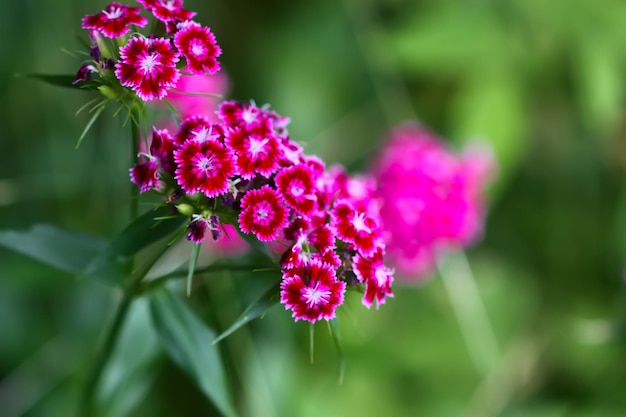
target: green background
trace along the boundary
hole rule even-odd
[[[498,341],[499,354],[492,356],[486,371],[475,368],[442,278],[435,275],[418,286],[395,286],[395,297],[377,311],[364,309],[355,295],[339,315],[345,368],[344,384],[337,384],[337,355],[325,325],[316,326],[315,364],[309,364],[308,325],[294,322],[280,306],[221,344],[237,405],[243,416],[625,416],[626,365],[625,354],[626,164],[625,81],[626,71],[626,2],[615,0],[425,0],[213,1],[187,0],[185,6],[198,12],[196,20],[211,27],[224,51],[220,61],[231,82],[231,98],[271,104],[277,112],[291,117],[290,136],[327,161],[347,164],[351,170],[363,170],[393,124],[417,118],[458,149],[469,139],[481,138],[491,143],[499,162],[499,175],[488,191],[489,209],[484,238],[466,252]],[[0,18],[0,229],[25,229],[36,223],[46,223],[111,238],[128,220],[129,136],[121,118],[105,112],[78,150],[73,149],[89,115],[73,115],[90,95],[13,76],[17,73],[74,74],[81,62],[61,51],[79,49],[80,18],[105,6],[106,2],[15,0],[4,5]],[[100,284],[81,280],[0,248],[0,416],[72,416],[87,367],[120,295]],[[156,340],[144,303],[137,303],[123,341],[105,378],[101,398],[108,398],[103,416],[210,416],[215,411],[185,375],[166,357]],[[232,273],[208,275],[189,303],[217,329],[225,329],[263,288],[255,274]]]

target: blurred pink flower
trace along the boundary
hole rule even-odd
[[[182,118],[195,115],[201,115],[208,116],[209,122],[217,122],[219,120],[215,113],[221,100],[220,98],[207,96],[193,95],[198,93],[205,94],[209,93],[224,96],[229,92],[228,79],[223,71],[212,75],[207,74],[199,75],[190,75],[184,74],[179,80],[174,90],[168,95],[168,99],[172,104],[181,114]]]
[[[405,124],[395,129],[391,134],[382,152],[373,163],[372,173],[377,182],[377,193],[381,202],[380,213],[385,232],[383,236],[392,265],[398,270],[398,279],[407,282],[415,282],[424,278],[431,270],[439,253],[446,248],[460,248],[474,242],[482,233],[484,215],[483,190],[488,180],[492,177],[495,167],[494,159],[488,147],[469,146],[460,156],[449,151],[439,139],[423,127],[416,124]]]

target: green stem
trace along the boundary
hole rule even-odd
[[[90,372],[84,387],[80,401],[78,417],[90,417],[98,415],[93,408],[94,396],[100,378],[105,366],[112,354],[130,306],[134,298],[134,292],[127,289],[124,293],[123,297],[117,308],[112,322],[110,326]]]
[[[140,135],[139,130],[140,128],[138,123],[139,119],[139,114],[135,109],[130,111],[134,113],[134,117],[131,117],[131,149],[130,162],[131,166],[135,164],[139,150],[139,139]],[[139,190],[137,185],[131,182],[130,181],[131,190],[130,213],[131,221],[138,217],[139,205],[138,197],[139,195]]]
[[[459,251],[439,257],[437,264],[440,276],[450,299],[452,306],[466,343],[467,348],[477,371],[483,375],[488,373],[494,364],[498,362],[500,355],[497,340],[468,261],[463,251]]]

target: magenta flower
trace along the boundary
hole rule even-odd
[[[202,216],[198,215],[193,215],[187,228],[187,234],[186,239],[196,244],[201,244],[204,240],[206,231],[209,227],[209,223],[207,219]]]
[[[176,143],[181,144],[190,139],[192,139],[196,136],[196,132],[198,132],[204,129],[208,129],[211,127],[211,123],[206,117],[199,115],[195,115],[187,117],[183,120],[181,124],[178,132],[176,136]]]
[[[134,166],[129,170],[130,172],[131,181],[139,187],[140,193],[146,192],[152,189],[156,189],[159,185],[158,164],[156,158],[142,154],[147,159],[145,162],[139,163]]]
[[[187,62],[187,69],[193,74],[200,75],[206,72],[213,74],[220,70],[220,65],[217,59],[221,54],[221,48],[217,45],[214,34],[206,27],[194,22],[187,22],[176,34],[174,38],[174,43]]]
[[[153,131],[152,140],[150,146],[150,152],[153,157],[157,159],[162,170],[173,175],[175,168],[173,153],[176,146],[174,142],[174,139],[167,129],[156,129],[154,126]]]
[[[276,175],[275,180],[278,191],[281,193],[287,204],[299,214],[306,216],[310,215],[316,207],[317,201],[314,192],[314,181],[313,170],[306,165],[297,165],[282,170]]]
[[[180,55],[174,50],[169,40],[162,38],[148,39],[140,37],[134,37],[124,46],[120,48],[120,59],[116,66],[115,73],[122,85],[133,88],[138,97],[145,101],[161,99],[167,95],[168,89],[175,87],[181,74],[176,67]]]
[[[245,179],[250,179],[254,177],[258,174],[268,177],[279,168],[278,164],[280,156],[280,152],[276,139],[271,136],[263,136],[238,128],[233,128],[227,134],[226,142],[237,155],[237,162],[238,174]]]
[[[308,267],[290,269],[283,272],[283,280],[281,284],[281,301],[287,310],[292,310],[292,316],[296,321],[305,320],[314,323],[320,319],[330,320],[336,317],[335,309],[343,303],[345,294],[346,284],[336,278],[334,271],[330,266],[319,262],[311,262]]]
[[[364,283],[366,287],[362,302],[369,309],[375,300],[377,309],[381,304],[385,303],[386,297],[394,297],[391,288],[393,280],[393,270],[387,267],[383,263],[383,248],[378,248],[368,259],[358,254],[353,257],[353,271],[360,283]]]
[[[193,18],[196,14],[196,13],[183,8],[183,0],[136,0],[148,10],[158,19],[164,22],[185,21]]]
[[[141,27],[147,26],[148,19],[139,15],[141,9],[137,7],[131,7],[115,2],[113,2],[98,14],[85,16],[82,20],[82,28],[85,29],[99,30],[105,37],[114,38],[120,37],[126,34],[130,31],[130,25],[135,25]]]
[[[484,186],[493,169],[493,161],[488,153],[475,151],[459,157],[450,152],[437,138],[425,129],[416,125],[404,125],[393,131],[385,148],[374,164],[373,172],[378,184],[378,195],[381,201],[380,214],[386,232],[385,239],[390,260],[402,277],[409,281],[420,279],[431,270],[439,253],[449,247],[463,247],[475,240],[481,233],[484,214],[482,196]]]
[[[175,179],[185,192],[191,194],[202,191],[207,197],[214,197],[223,194],[228,190],[229,184],[228,179],[234,172],[233,157],[232,153],[217,141],[209,140],[202,141],[189,139],[180,148],[174,151],[174,160],[177,166],[175,173]]]
[[[381,235],[381,231],[378,223],[375,218],[370,216],[363,211],[358,210],[345,199],[336,203],[331,213],[332,217],[331,224],[338,238],[348,243],[352,243],[364,256],[370,254],[382,244]]]
[[[248,191],[244,196],[241,202],[241,212],[239,216],[239,223],[241,230],[245,233],[253,233],[261,241],[271,241],[276,239],[282,230],[287,224],[287,210],[283,207],[281,198],[278,192],[266,185],[259,189]]]

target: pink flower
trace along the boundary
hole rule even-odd
[[[384,238],[392,263],[406,280],[417,280],[431,270],[438,254],[447,247],[463,247],[476,239],[482,230],[484,211],[482,199],[482,192],[493,166],[492,160],[487,152],[472,152],[460,157],[448,151],[437,138],[425,129],[416,125],[404,125],[393,131],[383,151],[374,163],[373,172],[378,184],[378,195],[381,201],[380,214],[385,230]]]
[[[317,203],[316,197],[314,193],[314,179],[312,169],[305,165],[298,165],[281,170],[276,176],[275,180],[278,191],[281,193],[287,204],[300,214],[306,216],[310,215],[316,207]]]
[[[206,231],[209,227],[209,223],[205,217],[198,215],[193,215],[188,226],[188,231],[186,239],[196,244],[201,244],[204,240]]]
[[[320,319],[330,320],[335,318],[335,309],[343,303],[346,285],[344,282],[337,280],[333,269],[328,265],[318,262],[312,262],[309,266],[287,270],[283,272],[283,280],[281,284],[281,301],[287,310],[292,310],[292,316],[296,321],[305,320],[314,323]]]
[[[241,230],[245,233],[254,233],[260,241],[268,241],[275,240],[279,235],[282,230],[287,224],[287,210],[283,207],[281,198],[278,192],[266,185],[259,189],[251,190],[246,193],[241,202],[241,212],[239,216],[239,223]]]
[[[175,147],[174,139],[167,129],[157,129],[153,126],[153,131],[152,140],[150,146],[150,151],[153,157],[157,159],[162,170],[173,175],[175,168],[173,154]]]
[[[368,258],[364,257],[359,254],[355,255],[353,259],[353,270],[358,280],[366,285],[365,292],[361,303],[370,309],[375,299],[377,309],[381,304],[385,303],[386,297],[394,297],[391,289],[394,271],[383,264],[383,248],[377,248],[375,252]]]
[[[382,244],[381,235],[381,231],[376,218],[368,215],[363,211],[358,210],[345,199],[336,203],[331,212],[332,216],[331,224],[338,238],[347,243],[351,243],[364,255],[370,254]]]
[[[144,154],[147,160],[145,162],[139,163],[134,166],[129,170],[130,172],[131,181],[139,187],[141,193],[157,188],[159,183],[158,168],[157,160],[153,157]]]
[[[229,177],[234,174],[233,156],[231,152],[218,142],[214,140],[199,140],[189,139],[174,152],[174,159],[177,166],[175,173],[175,179],[185,192],[191,194],[202,191],[207,197],[214,197],[225,193],[229,186]]]
[[[190,139],[193,139],[196,135],[196,133],[201,131],[204,129],[208,129],[211,127],[211,123],[207,117],[199,115],[195,115],[187,117],[183,120],[181,124],[178,132],[176,136],[176,143],[181,144]]]
[[[130,25],[135,25],[141,27],[147,26],[148,19],[139,15],[141,9],[124,5],[114,1],[98,14],[85,16],[82,20],[82,28],[87,29],[100,30],[106,37],[113,38],[121,37],[130,31]]]
[[[147,39],[140,37],[134,37],[124,46],[120,48],[120,59],[116,66],[115,73],[122,85],[133,88],[138,97],[145,101],[161,99],[167,95],[168,89],[173,88],[178,81],[180,74],[176,67],[179,57],[178,53],[174,50],[169,40],[163,38]]]
[[[206,72],[213,74],[220,70],[220,65],[216,59],[221,55],[221,48],[217,45],[214,34],[206,27],[194,22],[189,22],[175,34],[174,43],[182,55],[186,58],[187,64],[187,69],[193,74],[200,75]]]
[[[148,10],[158,19],[164,22],[181,21],[185,21],[193,18],[197,13],[182,8],[183,4],[183,0],[136,0]]]
[[[237,154],[237,162],[238,174],[245,179],[252,179],[258,174],[268,177],[278,169],[278,164],[280,153],[276,139],[271,136],[263,136],[255,133],[251,133],[240,128],[233,128],[227,134],[226,141],[231,148]]]
[[[223,71],[212,75],[207,74],[199,75],[187,75],[183,74],[179,79],[174,91],[170,91],[168,95],[168,99],[178,110],[183,118],[190,116],[202,114],[211,122],[217,122],[218,118],[214,113],[219,99],[215,97],[193,95],[193,93],[208,93],[221,95],[225,95],[228,90],[228,80]]]

